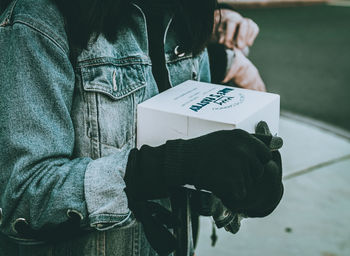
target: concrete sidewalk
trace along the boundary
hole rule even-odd
[[[284,146],[281,153],[283,158],[285,192],[282,201],[274,213],[263,219],[247,219],[242,221],[241,229],[236,235],[232,235],[223,230],[217,230],[218,240],[215,247],[211,247],[210,237],[212,230],[212,223],[210,218],[202,218],[200,234],[196,256],[295,256],[350,256],[350,140],[301,122],[285,117],[281,119],[280,134],[284,139]]]

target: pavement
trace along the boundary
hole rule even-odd
[[[241,14],[254,20],[260,26],[260,33],[250,51],[249,57],[258,69],[269,91],[281,95],[281,108],[294,113],[300,114],[338,126],[350,132],[350,103],[349,99],[350,93],[350,70],[349,66],[350,54],[350,0],[332,2],[333,5],[321,5],[284,8],[262,8],[244,9],[238,10]]]
[[[201,256],[324,256],[350,256],[350,139],[337,135],[330,130],[323,129],[306,122],[284,116],[280,123],[280,134],[284,141],[284,146],[281,152],[283,160],[285,190],[283,199],[277,209],[269,216],[265,218],[243,220],[240,230],[235,236],[221,229],[217,230],[218,240],[215,247],[211,247],[212,220],[207,217],[202,217],[200,223],[200,233],[196,255]]]

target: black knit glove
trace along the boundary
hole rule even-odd
[[[201,191],[193,191],[191,194],[191,202],[192,208],[197,214],[207,216],[213,216],[213,217],[218,228],[225,226],[226,230],[232,233],[236,233],[239,229],[240,225],[240,218],[233,218],[237,215],[243,217],[263,217],[269,215],[278,205],[283,195],[282,172],[282,165],[280,153],[278,151],[283,145],[283,140],[279,137],[272,135],[266,122],[261,121],[257,126],[254,136],[265,143],[265,145],[272,151],[272,160],[267,163],[264,167],[264,172],[262,178],[258,179],[253,190],[250,191],[245,199],[238,201],[234,200],[225,202],[230,209],[228,210],[223,204],[220,199],[209,193]]]
[[[253,189],[249,189],[244,200],[237,200],[233,198],[230,200],[223,200],[223,203],[232,211],[247,217],[264,217],[270,214],[278,205],[282,197],[284,190],[282,179],[282,165],[281,156],[278,150],[283,146],[283,140],[279,137],[272,135],[266,122],[260,121],[256,128],[256,133],[252,135],[264,142],[271,152],[272,159],[263,166],[264,172],[260,179],[256,180]]]
[[[264,186],[260,184],[258,180],[275,178],[273,172],[265,175],[266,164],[270,165],[272,157],[270,150],[264,143],[271,143],[271,138],[264,136],[262,140],[242,130],[237,129],[230,131],[219,131],[189,140],[176,140],[170,141],[158,147],[143,146],[140,150],[134,149],[130,152],[125,178],[126,186],[125,190],[128,196],[129,207],[134,213],[137,219],[143,224],[146,235],[153,248],[161,255],[166,255],[175,249],[175,242],[174,238],[167,229],[168,225],[166,219],[171,220],[172,216],[157,208],[157,212],[162,214],[165,218],[156,217],[154,211],[147,200],[152,199],[167,197],[174,188],[186,184],[191,184],[199,188],[211,191],[220,198],[225,205],[233,212],[248,212],[253,216],[264,214],[271,209],[270,205],[267,209],[258,204],[262,200],[256,200],[256,184],[259,184],[260,192],[265,190]]]
[[[263,176],[264,169],[264,165],[270,161],[272,157],[270,150],[262,141],[242,130],[236,129],[235,130],[219,131],[189,140],[175,140],[169,141],[158,147],[142,146],[141,150],[133,149],[130,154],[125,177],[126,185],[126,191],[129,197],[135,200],[143,200],[167,197],[172,189],[181,185],[188,184],[195,185],[197,188],[211,191],[216,195],[224,202],[244,200],[249,190],[253,189],[255,182]]]
[[[263,217],[269,215],[276,208],[280,201],[283,195],[284,189],[282,181],[282,162],[280,153],[278,150],[283,146],[283,140],[279,137],[272,135],[266,122],[260,121],[256,128],[256,132],[254,135],[266,144],[270,149],[272,153],[272,160],[267,163],[264,167],[264,174],[257,184],[254,191],[248,195],[246,201],[251,203],[245,207],[243,212],[249,217]]]

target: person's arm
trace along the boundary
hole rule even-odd
[[[198,80],[202,82],[205,82],[210,83],[212,79],[211,74],[210,66],[209,62],[208,49],[206,49],[197,57],[198,59],[198,64],[199,62],[198,69]]]
[[[258,26],[255,22],[248,18],[244,18],[238,13],[230,8],[226,5],[219,5],[219,9],[215,11],[215,25],[211,42],[208,46],[210,61],[210,65],[212,76],[212,81],[215,83],[233,84],[243,88],[262,91],[266,91],[265,85],[257,69],[254,65],[245,55],[246,50],[252,45],[259,32]]]
[[[123,179],[127,156],[112,155],[101,159],[93,160],[89,158],[73,158],[74,134],[71,112],[75,80],[74,70],[69,60],[69,55],[61,44],[39,30],[22,23],[16,23],[0,28],[1,56],[0,61],[0,146],[0,206],[2,213],[1,233],[16,237],[31,236],[23,233],[15,228],[23,228],[26,234],[29,229],[36,235],[41,230],[50,230],[70,221],[73,215],[80,217],[80,227],[102,228],[127,225],[133,219],[127,206],[127,200],[124,190],[125,184]]]

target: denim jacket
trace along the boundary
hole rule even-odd
[[[117,41],[109,42],[102,35],[88,43],[88,48],[80,52],[74,65],[69,57],[73,50],[69,45],[63,17],[51,0],[14,0],[0,16],[0,220],[1,227],[0,255],[24,255],[43,255],[49,251],[53,255],[155,255],[144,236],[141,225],[136,222],[128,207],[123,178],[129,152],[135,145],[137,104],[157,94],[158,90],[151,70],[152,66],[148,52],[148,44],[146,20],[141,8],[134,4],[129,23],[117,31]],[[209,82],[210,76],[207,51],[196,56],[177,52],[178,40],[170,19],[164,36],[166,64],[171,86],[175,86],[182,82],[191,79]],[[81,229],[93,229],[93,231],[72,240],[56,245],[42,244],[38,241],[22,234],[18,227],[24,226],[38,230],[68,222],[73,215],[79,216]],[[20,245],[5,242],[5,236],[17,241]]]

